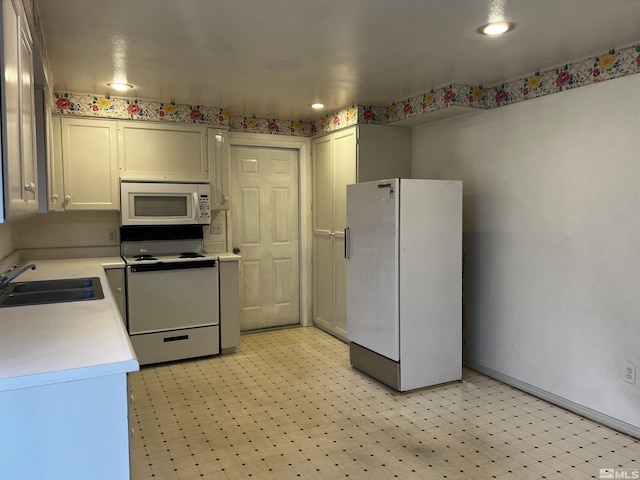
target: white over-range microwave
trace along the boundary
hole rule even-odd
[[[121,225],[125,226],[136,225],[169,225],[210,224],[211,220],[210,193],[210,184],[155,182],[132,182],[123,180],[120,185],[121,197]]]

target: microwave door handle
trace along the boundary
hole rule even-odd
[[[193,203],[193,215],[192,215],[195,222],[198,223],[199,221],[199,214],[200,214],[198,206],[198,193],[193,191],[192,195]]]

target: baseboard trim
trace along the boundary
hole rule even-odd
[[[506,384],[572,412],[622,433],[640,439],[640,428],[571,401],[502,373],[484,366],[470,362],[464,362],[464,366],[470,369]]]
[[[316,320],[314,320],[311,326],[315,327],[336,338],[344,343],[349,343],[348,339],[344,336],[341,335],[333,330],[330,326],[327,325],[326,326],[324,322],[320,322]]]

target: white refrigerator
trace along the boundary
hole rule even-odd
[[[399,391],[406,391],[458,380],[462,377],[462,182],[442,180],[389,179],[347,186],[347,227],[345,231],[345,254],[347,265],[347,329],[351,365]]]

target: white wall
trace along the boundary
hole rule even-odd
[[[14,223],[10,222],[0,224],[0,260],[1,260],[13,252],[16,248],[14,232]]]
[[[17,248],[23,249],[46,248],[111,246],[119,245],[119,213],[114,211],[94,211],[90,212],[51,212],[30,217],[16,222],[15,233]],[[109,232],[116,232],[116,241],[109,241]]]
[[[464,180],[465,324],[465,362],[506,376],[632,426],[631,431],[640,427],[640,376],[633,386],[622,381],[624,363],[640,364],[640,121],[640,74],[413,129],[413,178],[458,179]]]

